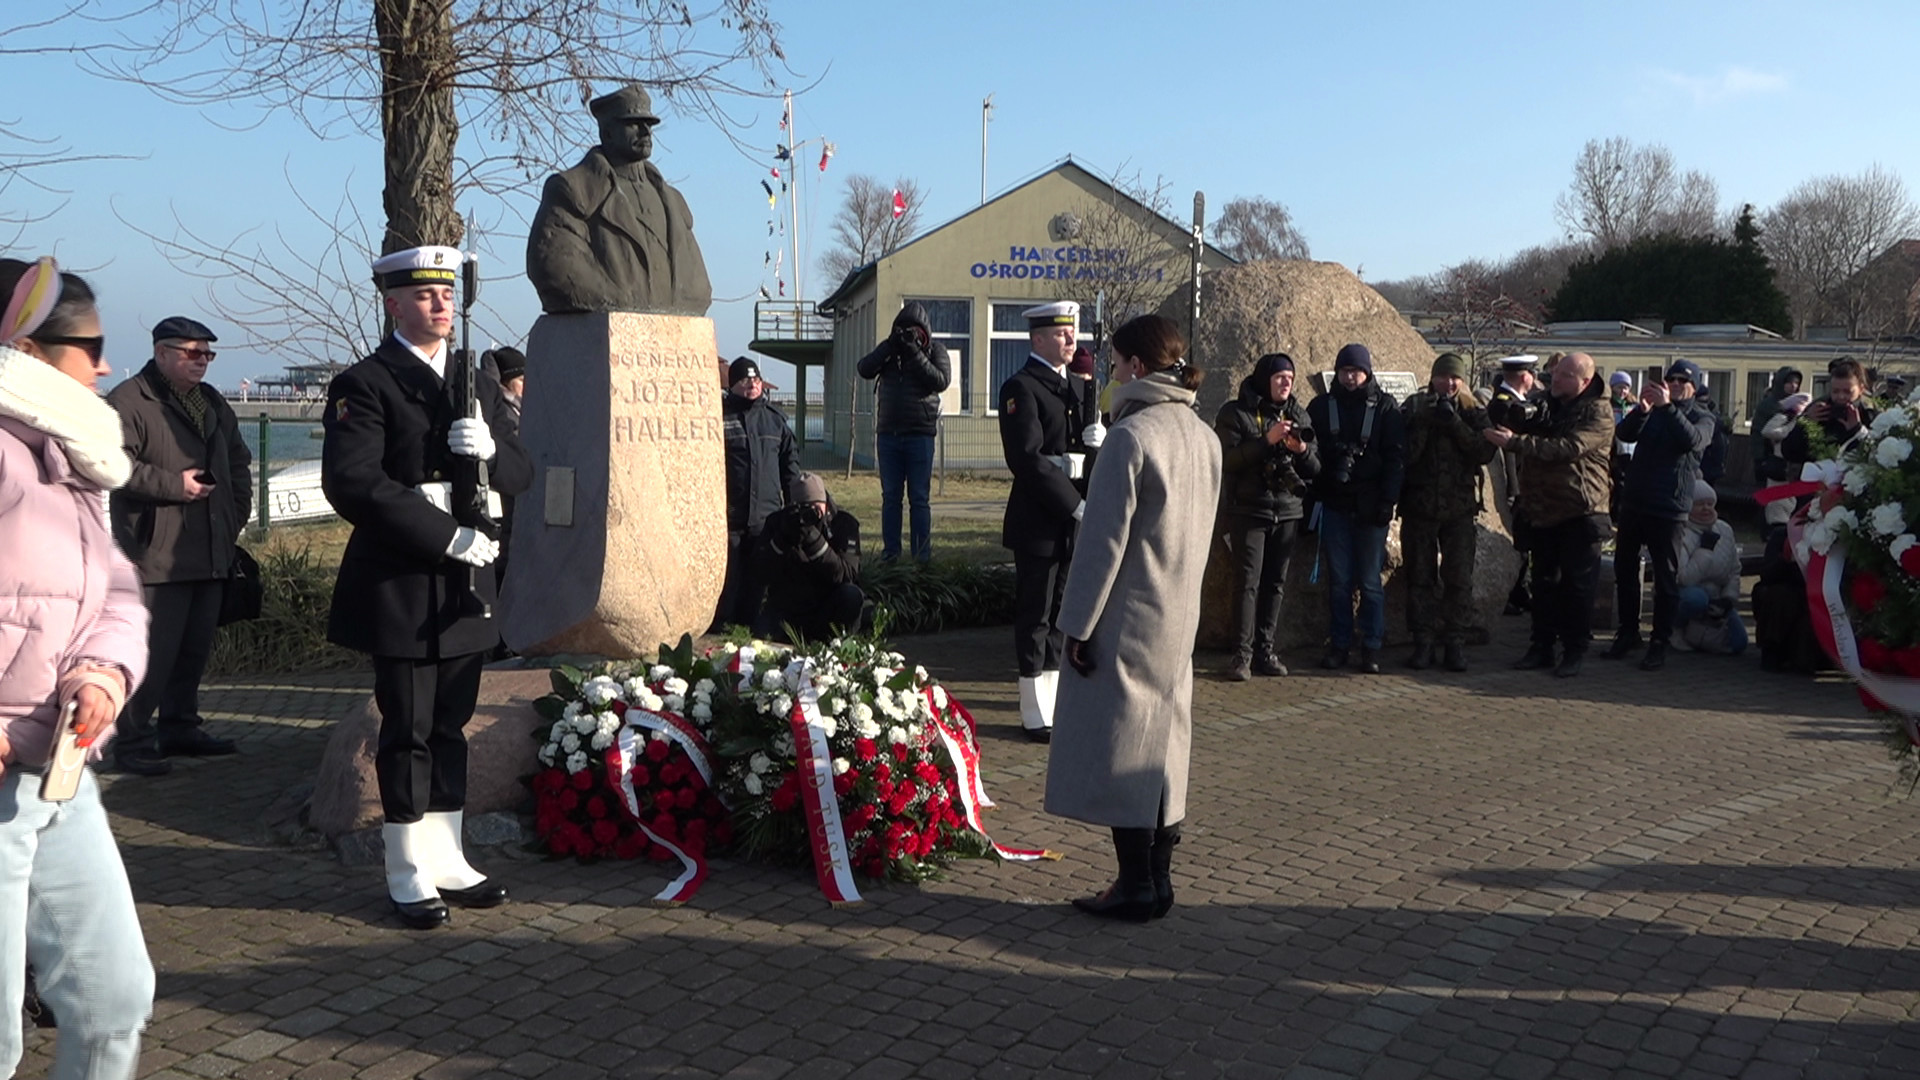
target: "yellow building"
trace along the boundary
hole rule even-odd
[[[1155,308],[1168,294],[1189,284],[1191,229],[1155,212],[1070,159],[856,270],[810,312],[795,305],[764,305],[756,314],[756,337],[749,348],[801,367],[824,368],[824,441],[836,452],[870,463],[874,444],[874,384],[858,378],[856,362],[888,336],[896,312],[909,300],[926,307],[934,336],[945,345],[953,365],[953,381],[944,395],[942,429],[936,445],[936,461],[952,468],[1003,466],[995,400],[999,385],[1024,363],[1029,352],[1027,324],[1018,313],[1036,304],[1068,298],[1082,303],[1080,335],[1090,343],[1132,315]],[[1207,270],[1233,265],[1232,258],[1208,244],[1201,258]]]

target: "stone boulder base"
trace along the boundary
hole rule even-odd
[[[475,715],[465,729],[469,746],[467,816],[472,817],[492,812],[516,811],[530,804],[530,791],[522,781],[537,768],[535,733],[542,725],[531,703],[550,691],[550,675],[546,669],[484,671]],[[333,839],[382,823],[383,815],[374,767],[374,754],[378,741],[379,713],[371,697],[362,708],[339,722],[331,735],[320,766],[307,815],[308,827]]]
[[[726,565],[726,501],[720,382],[716,375],[713,325],[706,318],[616,313],[545,315],[535,323],[528,346],[530,384],[522,419],[522,436],[534,461],[534,486],[516,505],[508,572],[502,596],[503,635],[510,646],[524,655],[581,654],[612,658],[642,655],[663,642],[703,632],[713,618]]]
[[[1202,312],[1192,351],[1208,374],[1200,392],[1200,415],[1210,422],[1264,353],[1283,351],[1294,358],[1299,377],[1297,392],[1303,403],[1315,396],[1312,375],[1329,375],[1340,348],[1353,341],[1369,346],[1376,373],[1407,372],[1421,385],[1428,380],[1435,351],[1393,306],[1339,263],[1276,261],[1244,264],[1208,274],[1203,280]],[[1483,641],[1518,572],[1520,558],[1511,545],[1509,525],[1494,508],[1499,506],[1497,466],[1489,470],[1479,522],[1475,582],[1476,629],[1469,640]],[[1324,644],[1328,622],[1324,564],[1314,582],[1318,537],[1304,533],[1290,568],[1279,635],[1283,648]],[[1232,564],[1224,544],[1217,535],[1205,580],[1199,644],[1203,648],[1229,648],[1233,640]],[[1387,639],[1391,644],[1408,640],[1397,521],[1389,536],[1387,566]],[[1186,292],[1177,290],[1160,312],[1184,324]]]

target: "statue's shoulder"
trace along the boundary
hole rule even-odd
[[[580,194],[587,195],[610,188],[612,184],[612,170],[602,151],[593,147],[575,166],[552,174],[545,183],[545,190],[550,196],[554,194]]]

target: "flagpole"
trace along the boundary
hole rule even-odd
[[[798,165],[799,160],[795,151],[797,141],[793,121],[792,93],[789,89],[785,94],[785,105],[787,124],[790,220],[790,234],[794,261],[791,269],[795,277],[794,302],[796,310],[796,328],[804,294],[802,282],[803,278],[798,227],[799,178],[803,169]]]

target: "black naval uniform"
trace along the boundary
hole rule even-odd
[[[1508,496],[1510,500],[1513,542],[1520,555],[1519,571],[1509,592],[1505,614],[1514,615],[1531,609],[1532,532],[1531,525],[1521,511],[1517,491],[1518,457],[1505,451],[1504,472],[1508,480]],[[1539,384],[1524,394],[1510,387],[1503,376],[1496,385],[1486,408],[1490,423],[1511,428],[1527,426],[1522,415],[1539,416],[1550,400],[1550,392]]]
[[[1063,597],[1075,523],[1073,515],[1084,494],[1059,466],[1047,459],[1078,449],[1079,432],[1090,420],[1082,418],[1076,378],[1058,373],[1038,357],[1030,355],[1027,363],[1004,383],[999,392],[999,427],[1005,459],[1014,479],[1004,515],[1002,545],[1013,552],[1015,565],[1014,641],[1019,675],[1025,679],[1059,669],[1065,638],[1053,625]]]
[[[329,641],[374,657],[376,702],[382,717],[375,767],[387,823],[417,823],[425,813],[462,810],[465,801],[467,748],[463,730],[475,707],[484,657],[500,642],[496,620],[461,614],[469,567],[445,554],[458,527],[452,515],[435,507],[415,487],[451,478],[448,430],[460,414],[447,382],[392,335],[372,354],[333,379],[324,418],[323,487],[330,504],[354,527],[340,566],[328,624]],[[496,378],[481,374],[475,389],[497,449],[489,471],[492,487],[504,496],[521,495],[531,486],[532,466]],[[471,574],[475,591],[491,605],[496,601],[496,580],[489,568]],[[449,364],[454,350],[443,345]]]

